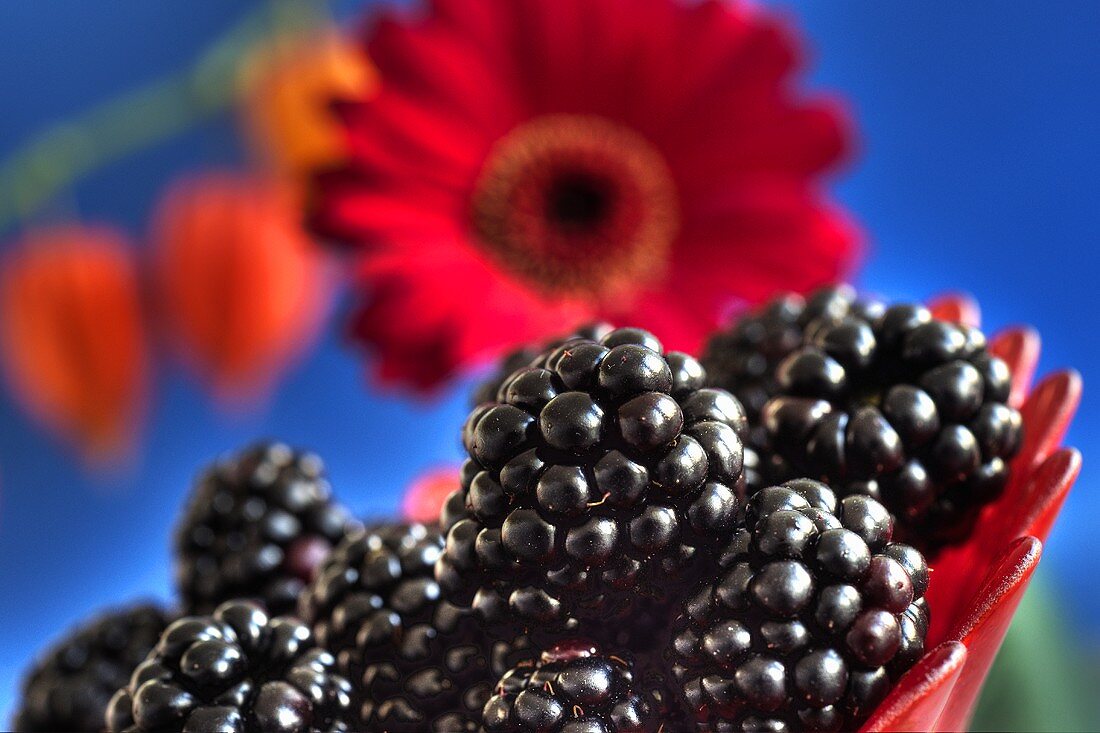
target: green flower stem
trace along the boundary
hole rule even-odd
[[[105,165],[181,133],[230,106],[234,99],[237,69],[242,58],[262,39],[293,29],[313,27],[328,17],[323,4],[306,0],[277,0],[261,5],[199,55],[194,64],[182,72],[143,86],[99,105],[74,118],[42,131],[0,166],[0,233],[31,217],[47,203],[84,176]]]

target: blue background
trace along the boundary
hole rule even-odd
[[[1100,593],[1094,580],[1099,570],[1094,528],[1100,500],[1094,491],[1093,449],[1100,426],[1088,385],[1096,383],[1100,314],[1094,304],[1098,269],[1100,65],[1100,2],[1062,0],[1038,8],[1033,2],[961,3],[954,0],[905,4],[866,0],[825,2],[772,2],[797,16],[814,52],[813,84],[841,91],[852,103],[862,132],[863,150],[835,187],[839,197],[871,234],[872,248],[859,284],[892,297],[925,298],[944,289],[963,289],[979,297],[989,328],[1027,320],[1043,332],[1041,372],[1072,365],[1085,374],[1086,399],[1068,440],[1085,452],[1085,468],[1048,545],[1042,572],[1065,599],[1070,621],[1093,649],[1100,643]],[[0,395],[0,721],[6,720],[19,672],[41,644],[92,609],[138,596],[169,597],[168,533],[195,469],[222,451],[266,434],[315,449],[325,458],[338,494],[361,515],[390,512],[404,486],[425,468],[458,459],[457,430],[464,416],[466,384],[429,404],[365,389],[360,362],[332,330],[320,347],[291,374],[264,414],[242,421],[221,417],[194,383],[170,366],[160,369],[141,464],[132,474],[109,480],[88,478],[69,454],[28,422],[6,395]],[[62,120],[99,101],[182,68],[256,2],[151,3],[146,0],[0,2],[0,159],[46,124]],[[151,202],[162,185],[181,171],[238,160],[233,126],[226,116],[165,144],[112,164],[88,178],[54,212],[119,223],[140,236]]]

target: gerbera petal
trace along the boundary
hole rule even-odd
[[[515,94],[518,83],[506,78],[508,66],[493,61],[490,52],[493,47],[501,47],[503,38],[494,38],[491,46],[479,46],[479,40],[454,31],[450,19],[440,19],[417,26],[408,26],[384,16],[377,24],[368,46],[369,55],[382,74],[389,89],[397,89],[433,111],[441,124],[463,124],[492,140],[517,121],[518,112]],[[465,12],[476,18],[479,12],[467,4]]]
[[[401,501],[401,515],[404,521],[430,523],[437,522],[446,497],[460,485],[460,466],[447,466],[432,470],[418,477],[406,491]]]
[[[1041,542],[1033,537],[1024,537],[1013,543],[1000,558],[976,595],[974,604],[951,636],[967,647],[967,657],[963,672],[937,725],[939,730],[967,730],[982,686],[1029,581],[1040,559],[1042,548]]]
[[[895,731],[938,730],[936,724],[949,700],[963,670],[967,657],[967,651],[964,645],[955,641],[947,641],[926,654],[904,675],[861,730],[866,732]]]
[[[961,293],[952,293],[938,296],[931,301],[928,306],[934,318],[976,328],[981,325],[981,316],[979,304],[971,296]]]
[[[967,604],[972,601],[968,591],[981,583],[984,569],[990,567],[1001,550],[1020,537],[1033,536],[1043,542],[1080,469],[1080,453],[1071,449],[1063,449],[1050,456],[1026,482],[1013,482],[995,504],[987,508],[972,537],[965,545],[945,551],[934,563],[935,581],[929,588],[928,600],[934,610],[930,640],[945,638],[958,624]]]
[[[798,186],[784,181],[762,182],[714,192],[693,204],[684,217],[692,222],[682,232],[674,261],[677,277],[695,276],[697,286],[708,285],[701,295],[734,294],[750,302],[759,302],[774,294],[777,284],[769,273],[783,272],[783,288],[801,292],[843,279],[851,270],[860,248],[857,230],[841,213],[831,209]],[[732,273],[736,273],[738,287],[733,289]],[[699,262],[707,262],[707,267],[698,267]]]
[[[397,92],[383,91],[374,103],[348,105],[340,109],[346,125],[354,125],[355,133],[346,138],[351,166],[400,175],[415,176],[439,186],[461,190],[471,185],[490,142],[469,127],[436,112]]]
[[[1013,475],[1027,478],[1059,445],[1079,405],[1082,385],[1080,375],[1075,371],[1067,370],[1054,373],[1043,379],[1027,399],[1021,410],[1025,428],[1023,444],[1012,465]]]
[[[1005,330],[994,337],[990,343],[989,349],[991,353],[1005,361],[1011,370],[1012,382],[1009,405],[1017,409],[1022,406],[1027,396],[1038,361],[1041,347],[1040,336],[1036,330],[1025,327],[1016,327]]]
[[[664,90],[667,123],[674,126],[694,117],[698,107],[711,97],[715,87],[728,83],[730,76],[747,84],[770,79],[773,83],[791,71],[797,62],[797,53],[786,28],[775,19],[759,16],[749,19],[743,14],[729,12],[729,7],[718,0],[707,0],[693,7],[677,25],[678,35],[675,48],[666,60],[667,76],[656,78],[654,86]]]
[[[390,246],[405,246],[418,249],[431,233],[443,228],[453,230],[464,203],[457,195],[447,190],[406,181],[399,186],[390,181],[385,184],[370,182],[365,174],[346,168],[316,175],[315,182],[317,193],[311,202],[309,214],[310,226],[315,232],[336,242],[353,243],[357,246],[370,248],[385,242]]]

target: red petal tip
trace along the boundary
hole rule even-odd
[[[989,349],[991,353],[1006,362],[1012,372],[1012,383],[1009,404],[1018,409],[1024,403],[1035,372],[1041,349],[1041,340],[1037,330],[1026,327],[1014,327],[1001,332],[992,338]]]
[[[442,507],[450,493],[458,487],[460,482],[460,468],[447,466],[433,470],[419,477],[407,490],[402,500],[401,515],[406,521],[421,522],[434,522],[438,521]]]
[[[980,308],[976,300],[967,294],[961,293],[948,293],[937,296],[930,301],[928,306],[934,318],[973,327],[979,327],[981,322]]]
[[[866,732],[895,731],[934,730],[944,708],[948,702],[967,658],[967,651],[964,645],[956,641],[947,641],[924,655],[911,670],[904,675],[887,698],[861,730]]]
[[[1042,548],[1041,542],[1033,537],[1024,537],[1013,543],[1001,557],[976,596],[976,602],[951,637],[967,646],[967,660],[963,672],[937,725],[941,730],[967,730],[983,684],[1029,581],[1040,559]]]
[[[1081,397],[1082,381],[1078,372],[1071,370],[1064,370],[1046,376],[1028,397],[1021,410],[1024,427],[1024,443],[1013,464],[1013,471],[1023,477],[1030,477],[1037,467],[1057,449],[1077,409]]]

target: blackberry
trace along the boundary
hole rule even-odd
[[[127,681],[133,669],[146,657],[169,622],[168,614],[155,605],[141,604],[106,611],[75,628],[51,646],[24,678],[19,708],[12,723],[14,730],[29,733],[53,731],[92,731],[101,729],[106,708],[113,693]]]
[[[728,390],[740,400],[744,407],[751,426],[750,443],[760,449],[765,443],[759,424],[760,413],[767,401],[780,391],[775,371],[784,358],[802,345],[806,326],[820,319],[839,320],[853,312],[874,316],[882,307],[873,301],[858,301],[851,286],[839,285],[820,289],[805,297],[795,293],[784,293],[745,314],[727,327],[712,334],[705,346],[701,361],[707,373],[708,385]]]
[[[111,733],[158,732],[215,733],[263,731],[267,733],[313,733],[354,730],[351,720],[351,685],[335,672],[333,656],[316,646],[309,629],[291,616],[270,618],[257,603],[232,600],[219,606],[212,615],[183,617],[166,628],[150,655],[134,670],[128,685],[116,692],[107,709],[106,726]]]
[[[223,601],[245,597],[260,601],[275,614],[292,612],[304,587],[330,550],[350,529],[358,525],[339,504],[332,500],[330,486],[324,477],[322,460],[310,453],[297,452],[280,443],[262,443],[210,466],[200,477],[175,536],[176,585],[189,613],[207,613]]]
[[[489,697],[496,679],[524,652],[524,639],[510,643],[489,641],[469,609],[460,609],[442,600],[431,570],[444,545],[439,529],[416,524],[400,524],[355,532],[338,545],[302,598],[300,614],[313,628],[319,643],[335,655],[339,671],[361,689],[363,698],[358,721],[362,728],[396,733],[433,730],[446,733],[477,730],[481,709]]]
[[[551,340],[540,347],[529,345],[517,348],[502,357],[493,372],[476,387],[472,394],[471,407],[497,400],[497,395],[500,388],[514,372],[531,364],[543,351],[560,346],[572,338],[581,338],[597,340],[613,329],[609,324],[597,322],[579,328],[569,336]]]
[[[929,618],[923,598],[930,573],[922,555],[909,546],[891,543],[893,519],[884,507],[867,496],[852,495],[839,502],[828,486],[805,478],[760,490],[747,503],[745,523],[722,556],[719,571],[689,595],[674,626],[670,655],[683,706],[708,730],[854,730],[883,699],[894,681],[921,657]]]
[[[696,550],[720,547],[733,531],[740,506],[738,492],[744,450],[738,433],[747,427],[740,403],[725,391],[704,388],[705,374],[695,358],[676,352],[664,352],[658,340],[643,330],[626,328],[609,332],[598,341],[578,338],[542,354],[531,366],[515,372],[499,390],[501,401],[476,407],[465,425],[464,441],[469,457],[462,471],[461,487],[447,502],[442,516],[447,535],[446,549],[436,566],[436,576],[452,603],[474,606],[495,628],[505,617],[541,632],[573,626],[582,634],[604,641],[606,629],[622,629],[618,620],[639,598],[660,598],[675,589],[668,579],[682,577],[695,563]]]
[[[1020,414],[1006,404],[1011,380],[1007,365],[987,351],[985,337],[979,330],[933,319],[927,308],[897,303],[873,318],[852,313],[839,320],[816,321],[807,327],[803,345],[785,358],[776,371],[780,392],[768,402],[760,416],[771,448],[786,461],[790,473],[824,479],[843,493],[864,493],[880,500],[897,518],[900,536],[929,552],[968,535],[982,507],[1000,493],[1008,479],[1009,461],[1019,448],[1022,428]]]
[[[539,659],[511,669],[500,679],[494,695],[485,705],[482,717],[484,733],[621,733],[659,730],[658,706],[639,684],[634,666],[627,655],[600,654],[596,648],[572,645],[553,648]]]

